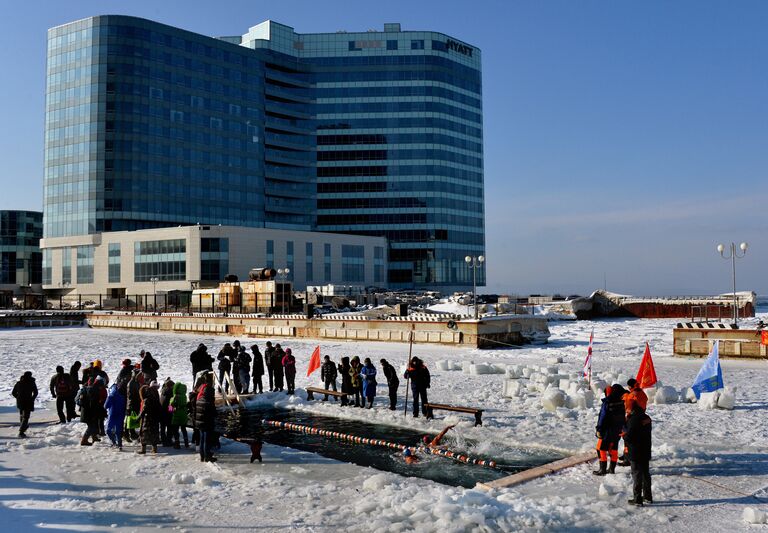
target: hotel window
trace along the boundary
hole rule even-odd
[[[71,247],[63,247],[62,250],[62,284],[71,284],[72,280],[71,271]]]
[[[384,264],[384,248],[380,246],[374,246],[374,283],[381,283],[385,280],[383,278]]]
[[[266,240],[266,268],[274,268],[274,240]]]
[[[313,243],[307,241],[305,251],[306,264],[305,262],[305,277],[307,282],[313,282]]]
[[[120,243],[108,243],[108,283],[120,283],[121,279],[121,247]]]
[[[325,282],[330,283],[331,281],[331,244],[327,243],[324,246],[324,274]]]
[[[364,269],[365,269],[364,246],[360,245],[342,245],[342,282],[364,282],[365,278]]]
[[[287,280],[293,281],[294,277],[294,241],[286,241],[286,267],[288,268],[289,272],[287,276]]]
[[[94,246],[77,246],[77,283],[93,283],[94,271]]]
[[[52,249],[43,249],[43,271],[42,284],[46,285],[50,285],[52,282]]]
[[[186,280],[186,239],[174,239],[173,240],[143,241],[134,243],[134,282],[147,282],[154,278],[163,281]]]
[[[411,49],[414,50],[421,50],[425,49],[424,40],[412,40],[411,43]]]
[[[228,238],[201,238],[201,280],[216,281],[222,281],[227,274],[229,269],[228,256]]]

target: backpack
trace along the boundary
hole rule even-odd
[[[68,396],[71,392],[70,388],[70,384],[67,375],[62,375],[58,377],[55,387],[55,389],[57,396],[64,398]]]
[[[83,386],[78,392],[75,398],[76,405],[87,410],[90,406],[90,386]]]

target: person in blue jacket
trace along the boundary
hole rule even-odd
[[[117,384],[113,384],[110,389],[106,400],[104,406],[108,413],[106,433],[112,443],[113,446],[117,446],[119,450],[122,450],[122,434],[126,412],[127,402],[126,396],[121,391]]]
[[[599,454],[599,469],[593,472],[594,475],[601,476],[608,474],[614,474],[618,459],[618,445],[625,421],[625,416],[623,396],[626,392],[621,385],[615,384],[605,388],[605,396],[602,400],[601,408],[596,427],[596,436],[599,440],[597,447]],[[610,455],[610,469],[607,468]]]
[[[363,393],[364,399],[367,399],[368,403],[367,409],[372,408],[373,402],[376,395],[376,389],[377,385],[376,376],[377,372],[369,357],[364,359],[364,364],[360,372],[360,378],[362,379]]]

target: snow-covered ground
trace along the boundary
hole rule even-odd
[[[85,363],[99,357],[112,376],[125,356],[135,358],[141,348],[151,351],[161,364],[160,376],[190,381],[189,353],[202,341],[215,354],[228,337],[76,329],[0,331],[0,517],[4,531],[26,531],[36,527],[63,530],[148,530],[163,526],[188,531],[258,528],[267,531],[289,528],[298,531],[473,531],[563,530],[768,531],[768,525],[747,525],[741,518],[746,507],[768,511],[768,400],[765,395],[768,361],[722,361],[725,383],[738,386],[736,410],[703,411],[694,404],[651,405],[648,412],[654,421],[653,504],[638,510],[627,505],[630,483],[628,468],[619,468],[617,475],[600,478],[590,475],[594,465],[583,465],[509,489],[494,491],[467,490],[342,463],[307,453],[265,445],[263,464],[250,465],[246,446],[226,441],[217,464],[202,464],[190,450],[162,450],[158,456],[136,456],[129,444],[121,454],[102,443],[86,449],[78,445],[82,424],[54,425],[47,385],[57,363],[67,367],[77,358]],[[572,452],[593,448],[596,409],[546,412],[537,397],[503,398],[503,374],[474,375],[437,369],[436,361],[545,365],[548,358],[561,357],[560,373],[578,372],[582,367],[590,331],[595,329],[594,372],[636,373],[646,340],[650,343],[659,380],[678,389],[691,384],[703,361],[671,357],[673,320],[608,320],[551,324],[552,337],[547,345],[505,350],[485,350],[415,345],[413,354],[425,359],[433,375],[430,400],[486,408],[483,427],[473,428],[471,417],[438,415],[434,422],[385,410],[386,387],[382,383],[376,409],[341,409],[333,403],[307,403],[300,389],[294,398],[272,393],[258,398],[292,408],[437,432],[447,423],[460,422],[447,446],[466,437],[479,442],[473,455],[492,454],[494,444],[536,446]],[[24,370],[34,371],[41,393],[27,440],[16,439],[17,416],[10,390]],[[321,343],[322,352],[337,360],[344,355],[370,357],[377,366],[383,356],[399,368],[408,358],[406,343]],[[316,344],[308,340],[278,339],[298,357],[297,388],[319,384],[319,372],[305,378],[308,357]],[[256,342],[263,348],[264,339],[241,339],[247,347]]]

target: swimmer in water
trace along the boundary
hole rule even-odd
[[[425,446],[429,448],[434,448],[438,447],[443,438],[447,432],[451,429],[455,427],[455,423],[454,425],[450,425],[443,429],[438,435],[431,439],[430,436],[425,435],[422,439]]]
[[[414,454],[413,454],[409,448],[406,448],[403,452],[403,457],[406,464],[413,464],[418,462],[419,458]]]

